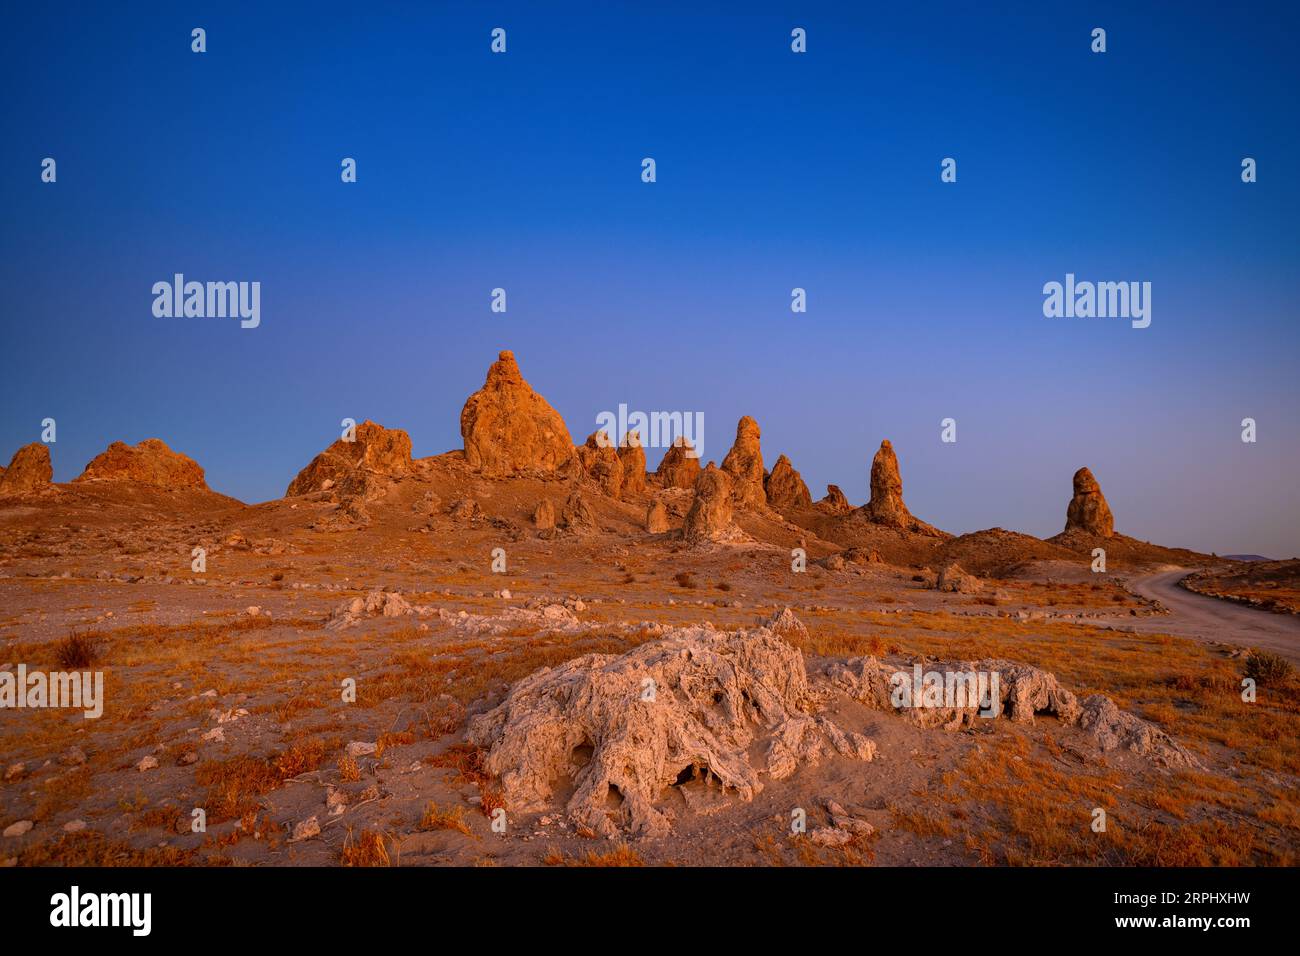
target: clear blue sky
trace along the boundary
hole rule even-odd
[[[275,497],[350,415],[409,430],[418,456],[459,447],[458,412],[500,347],[515,349],[526,377],[560,410],[579,442],[606,408],[704,411],[707,457],[721,459],[742,413],[760,420],[768,466],[785,451],[819,496],[828,481],[865,501],[870,459],[882,436],[895,442],[912,511],[955,533],[997,525],[1046,536],[1061,530],[1074,469],[1092,467],[1125,533],[1166,544],[1287,557],[1300,551],[1300,308],[1297,304],[1299,17],[1295,5],[1125,4],[913,4],[671,3],[314,4],[297,11],[270,4],[24,5],[7,12],[0,42],[0,308],[0,457],[39,436],[41,418],[56,417],[55,480],[71,480],[110,440],[160,437],[205,466],[211,486],[249,501]],[[194,279],[261,281],[262,327],[243,331],[231,320],[154,318],[150,286],[178,271]],[[1070,273],[1094,279],[1152,282],[1153,324],[1042,317],[1042,284]],[[509,313],[489,312],[489,291],[507,288]],[[793,286],[808,289],[809,312],[789,312]],[[1258,159],[1259,183],[1240,182],[1242,157]],[[790,52],[792,27],[808,29],[808,54]],[[342,157],[357,158],[359,182],[340,183]],[[489,53],[490,30],[507,29],[508,53]],[[941,444],[939,421],[957,418],[958,443]],[[1239,421],[1259,421],[1259,443],[1241,443]],[[939,162],[957,158],[958,183],[940,183]],[[190,53],[192,27],[207,29],[208,53]],[[1107,28],[1108,53],[1089,52],[1094,26]],[[57,184],[39,182],[43,157],[57,158]],[[658,183],[639,181],[644,156],[658,160]]]

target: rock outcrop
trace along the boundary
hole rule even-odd
[[[656,471],[656,475],[664,488],[675,488],[693,489],[701,473],[701,467],[698,454],[684,437],[679,436],[663,457]]]
[[[584,445],[577,448],[576,453],[586,475],[596,482],[604,494],[617,498],[621,494],[623,482],[623,464],[617,449],[606,431],[599,430],[588,437]]]
[[[575,490],[567,498],[561,510],[558,523],[559,527],[573,533],[581,534],[594,532],[599,530],[599,522],[594,512],[585,500],[580,492]]]
[[[285,497],[290,497],[324,491],[333,491],[346,497],[359,496],[365,499],[368,486],[407,475],[412,470],[412,449],[410,437],[404,430],[386,428],[368,419],[355,427],[352,442],[341,438],[335,441],[300,471],[287,488]]]
[[[982,588],[982,583],[979,578],[966,572],[957,563],[951,563],[944,567],[937,576],[935,588],[940,591],[965,594],[978,593]]]
[[[718,468],[712,462],[702,471],[695,485],[695,495],[683,526],[683,536],[686,541],[692,543],[718,539],[725,536],[732,528],[733,506],[733,480],[729,473]]]
[[[1073,475],[1073,496],[1067,508],[1067,520],[1064,533],[1077,532],[1100,537],[1111,537],[1115,533],[1113,516],[1097,481],[1089,469],[1085,467],[1080,469]]]
[[[548,499],[543,499],[537,506],[532,517],[533,523],[538,530],[543,531],[554,529],[556,525],[556,513],[553,503]]]
[[[160,439],[146,439],[133,446],[120,441],[115,442],[88,463],[83,473],[74,480],[80,482],[96,480],[119,481],[133,481],[170,490],[207,489],[203,468],[188,457],[173,451]]]
[[[748,803],[763,787],[763,777],[778,781],[835,754],[870,761],[876,745],[861,734],[847,732],[816,712],[801,653],[765,626],[722,633],[707,627],[679,629],[621,655],[590,654],[538,671],[516,683],[502,704],[469,720],[467,739],[487,751],[484,769],[499,776],[509,805],[522,813],[546,809],[559,787],[573,786],[566,808],[575,823],[607,838],[626,831],[637,837],[660,837],[670,832],[674,812],[660,801],[667,789],[701,777],[713,781],[727,795]]]
[[[639,431],[630,431],[624,437],[617,451],[622,467],[622,494],[624,498],[638,496],[646,491],[647,481],[646,457]]]
[[[927,662],[905,666],[890,665],[871,656],[830,663],[823,672],[833,687],[878,710],[897,713],[919,726],[952,730],[976,725],[980,720],[1004,717],[1016,722],[1033,722],[1037,715],[1053,715],[1064,724],[1082,727],[1104,753],[1121,748],[1169,768],[1201,768],[1201,763],[1192,753],[1154,726],[1122,710],[1104,695],[1091,695],[1081,701],[1051,673],[1035,667],[998,659],[986,659],[974,662]],[[953,680],[949,690],[949,674],[962,680]]]
[[[484,386],[469,397],[461,413],[460,423],[466,459],[469,465],[487,476],[502,477],[520,474],[551,475],[562,472],[575,456],[573,441],[559,413],[524,380],[512,352],[505,350],[489,369]]]
[[[758,424],[750,415],[739,419],[734,444],[722,462],[722,470],[732,476],[732,494],[738,504],[760,507],[768,504],[764,486],[765,471],[761,451],[761,432]]]
[[[811,507],[812,503],[810,492],[800,475],[793,467],[786,455],[782,454],[778,458],[765,482],[765,491],[768,504],[775,508],[794,508]]]
[[[818,507],[832,514],[847,514],[852,512],[853,508],[840,488],[833,484],[827,484],[827,495],[817,502]]]
[[[647,532],[653,534],[660,534],[668,531],[670,526],[667,511],[662,501],[655,498],[650,504],[647,511],[645,526]]]
[[[871,497],[862,510],[872,523],[921,534],[940,536],[941,532],[911,515],[903,500],[901,475],[897,457],[889,440],[885,439],[874,457],[870,475]]]
[[[7,468],[0,471],[0,498],[15,497],[42,491],[50,486],[53,474],[48,446],[40,442],[34,442],[20,448],[13,456]]]

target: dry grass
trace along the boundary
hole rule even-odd
[[[370,830],[363,830],[359,837],[354,837],[353,829],[349,827],[339,861],[346,867],[388,867],[392,865],[384,837],[380,833]]]
[[[424,831],[443,829],[452,830],[465,835],[472,835],[471,827],[465,818],[464,809],[459,806],[444,808],[438,807],[434,802],[429,802],[423,811],[419,825],[419,829]]]
[[[580,856],[569,856],[554,848],[548,851],[541,861],[548,866],[581,867],[642,867],[646,865],[641,855],[624,843],[619,843],[612,849],[602,853],[590,851]]]

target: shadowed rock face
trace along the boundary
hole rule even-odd
[[[7,469],[0,470],[0,497],[12,497],[39,491],[49,486],[52,479],[52,469],[48,447],[45,443],[36,442],[24,446],[15,453]]]
[[[630,431],[624,437],[617,451],[623,470],[623,479],[622,492],[624,497],[642,494],[646,489],[646,458],[639,431]]]
[[[286,491],[286,497],[311,493],[338,486],[359,470],[375,475],[394,478],[406,475],[411,469],[411,440],[404,430],[386,428],[371,421],[365,421],[355,428],[355,441],[337,440],[310,462],[293,480]]]
[[[810,507],[812,503],[810,492],[800,475],[793,467],[788,458],[783,453],[779,457],[765,483],[765,491],[769,505],[778,508],[801,507]]]
[[[765,472],[760,445],[761,433],[758,423],[751,417],[745,416],[739,420],[734,444],[722,463],[722,470],[730,474],[733,480],[733,493],[738,503],[757,506],[765,505],[767,501],[764,485]]]
[[[189,489],[207,489],[204,472],[198,464],[183,454],[174,452],[160,439],[147,439],[132,447],[121,441],[114,442],[103,452],[94,458],[75,481],[108,480],[121,480],[134,481],[172,490]]]
[[[695,497],[685,519],[683,533],[685,540],[692,543],[716,539],[731,527],[733,512],[733,480],[728,472],[719,469],[712,462],[702,471],[695,485]]]
[[[1084,467],[1078,470],[1073,477],[1073,496],[1067,508],[1067,520],[1064,532],[1079,531],[1092,535],[1110,538],[1114,533],[1114,522],[1112,514],[1096,479],[1088,468]]]
[[[701,473],[701,467],[698,455],[693,453],[692,445],[684,438],[678,437],[660,462],[656,474],[663,487],[693,489]]]
[[[524,473],[555,474],[574,458],[575,451],[571,437],[559,413],[523,379],[513,354],[509,350],[500,352],[498,360],[489,368],[484,387],[470,396],[462,411],[460,421],[466,459],[469,465],[486,475],[500,477]]]

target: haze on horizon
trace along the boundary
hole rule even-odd
[[[1213,4],[1189,4],[1175,32],[1157,15],[1108,4],[1084,13],[1032,10],[1009,17],[955,5],[884,11],[756,4],[741,18],[682,4],[560,18],[516,3],[487,12],[324,8],[310,25],[275,10],[168,7],[146,17],[89,9],[62,18],[39,8],[14,11],[0,46],[6,105],[0,116],[0,266],[5,346],[0,359],[0,459],[38,437],[42,418],[56,418],[55,480],[68,482],[110,441],[158,437],[203,465],[212,488],[252,502],[280,496],[295,473],[336,437],[344,416],[408,430],[418,457],[460,447],[458,412],[501,348],[514,349],[525,378],[562,413],[577,443],[616,408],[703,412],[706,460],[725,456],[741,414],[759,420],[768,468],[785,452],[818,498],[832,481],[857,505],[866,500],[871,458],[883,437],[898,450],[908,505],[917,516],[955,534],[995,526],[1047,537],[1062,530],[1073,471],[1086,464],[1098,477],[1121,533],[1173,547],[1284,558],[1300,553],[1300,325],[1295,290],[1300,189],[1287,163],[1297,152],[1295,9],[1227,19]],[[179,272],[198,280],[261,282],[261,324],[153,317],[151,286]],[[1152,326],[1111,319],[1044,319],[1041,287],[1070,273],[1092,281],[1151,281]],[[508,53],[489,54],[492,27],[508,29]],[[791,27],[808,30],[808,54],[790,53]],[[1093,26],[1108,29],[1108,53],[1088,51]],[[189,30],[207,29],[209,52],[190,53]],[[58,158],[58,183],[39,182],[44,156]],[[339,182],[341,158],[357,158],[358,182]],[[808,313],[790,313],[791,288],[807,289]],[[957,158],[958,182],[940,183],[940,160]],[[1241,183],[1242,157],[1258,160],[1259,182]],[[1258,443],[1240,442],[1242,418],[1258,421]],[[940,442],[941,419],[957,419],[958,442]],[[495,287],[508,290],[508,313],[488,309]],[[639,181],[644,156],[656,158],[658,182]]]

